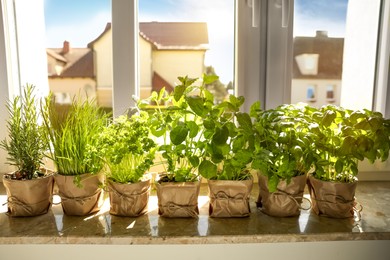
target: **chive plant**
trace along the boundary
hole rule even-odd
[[[89,100],[73,99],[68,111],[62,112],[57,108],[51,95],[46,98],[44,103],[41,107],[46,133],[47,143],[50,144],[49,156],[54,162],[57,168],[58,173],[64,175],[74,175],[78,176],[85,173],[91,173],[98,168],[102,169],[103,163],[99,157],[87,157],[87,151],[96,145],[98,135],[107,123],[108,116],[97,107],[94,100]]]

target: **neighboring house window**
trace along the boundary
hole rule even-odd
[[[308,85],[306,89],[306,101],[308,102],[312,102],[316,101],[317,91],[317,86],[315,85]]]
[[[326,100],[331,103],[335,101],[335,90],[336,86],[334,85],[327,85],[326,88]]]

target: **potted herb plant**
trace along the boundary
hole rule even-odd
[[[155,149],[156,145],[153,140],[149,137],[150,131],[148,125],[148,113],[142,112],[131,116],[123,115],[118,117],[99,134],[97,145],[90,152],[90,157],[98,156],[102,158],[105,164],[104,172],[106,176],[106,184],[109,192],[110,204],[110,213],[114,215],[135,217],[145,213],[147,209],[151,182],[150,175],[145,174],[154,163]]]
[[[3,183],[5,187],[8,198],[8,214],[11,216],[34,216],[47,213],[52,204],[53,183],[54,182],[52,173],[42,168],[42,160],[47,147],[44,141],[44,133],[39,123],[39,114],[37,110],[38,101],[34,94],[35,86],[27,84],[21,96],[17,96],[6,105],[9,113],[9,119],[7,123],[9,138],[0,142],[0,146],[8,152],[8,163],[16,167],[16,171],[9,174],[5,174],[3,178]]]
[[[306,181],[307,174],[313,166],[314,160],[314,146],[313,142],[314,134],[310,132],[310,128],[311,120],[310,115],[312,108],[304,104],[296,104],[282,105],[274,109],[264,110],[260,110],[260,102],[252,104],[251,111],[251,115],[254,119],[255,143],[255,154],[252,167],[258,170],[259,195],[257,204],[267,214],[280,217],[295,216],[300,214],[301,205]]]
[[[68,215],[86,215],[99,211],[102,200],[102,190],[101,186],[105,177],[101,174],[92,174],[97,168],[101,168],[103,165],[101,158],[97,157],[87,158],[87,151],[96,145],[98,139],[98,135],[103,129],[107,122],[107,115],[102,112],[95,104],[94,100],[87,100],[73,99],[68,109],[62,112],[56,108],[55,102],[50,94],[41,106],[41,109],[47,138],[47,142],[50,148],[48,157],[53,160],[56,167],[57,173],[54,177],[58,188],[61,199],[61,203],[64,213]]]
[[[206,111],[207,115],[203,121],[204,130],[202,139],[205,149],[202,160],[199,166],[199,174],[208,180],[210,202],[209,207],[209,213],[211,217],[244,217],[249,216],[250,210],[249,199],[253,184],[252,174],[250,170],[250,164],[253,158],[253,147],[254,149],[252,122],[250,116],[246,113],[239,112],[240,107],[244,102],[244,98],[231,95],[228,100],[226,100]]]
[[[166,217],[194,217],[199,213],[198,206],[198,199],[200,184],[200,179],[197,171],[204,148],[204,143],[200,142],[201,134],[204,130],[203,129],[202,117],[207,115],[201,111],[213,105],[208,92],[203,87],[209,80],[208,76],[204,76],[201,88],[194,83],[198,80],[185,77],[179,77],[180,84],[176,86],[173,92],[169,94],[163,89],[158,93],[154,92],[149,99],[139,102],[139,108],[148,110],[151,115],[150,125],[152,134],[161,141],[158,150],[161,156],[164,172],[160,174],[156,184],[159,210],[160,215]],[[150,103],[154,103],[154,107],[150,107]]]
[[[381,113],[368,110],[359,110],[355,111],[332,105],[327,105],[311,113],[311,117],[313,122],[310,126],[310,131],[316,136],[315,143],[316,153],[315,170],[309,177],[308,184],[313,205],[313,209],[316,214],[339,218],[353,217],[355,212],[360,210],[356,208],[355,191],[357,184],[358,166],[358,162],[365,159],[372,163],[379,159],[383,161],[387,160],[389,155],[390,143],[390,121],[384,118]]]

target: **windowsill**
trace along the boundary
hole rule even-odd
[[[151,244],[206,244],[259,243],[294,242],[375,240],[390,240],[390,182],[360,182],[356,194],[357,201],[363,206],[360,222],[349,219],[335,219],[317,216],[309,211],[302,210],[300,217],[281,218],[269,217],[256,208],[255,202],[258,194],[257,184],[255,183],[250,202],[253,211],[248,218],[229,218],[221,219],[208,217],[208,201],[206,184],[202,184],[199,200],[200,213],[198,218],[192,219],[170,219],[159,217],[157,211],[157,197],[152,193],[149,204],[149,213],[137,218],[111,216],[108,212],[108,199],[99,214],[88,217],[77,217],[64,215],[60,205],[54,205],[48,213],[42,216],[25,218],[12,218],[5,214],[6,206],[2,206],[6,199],[4,187],[0,185],[0,244],[110,244],[123,245],[136,244],[140,245]]]

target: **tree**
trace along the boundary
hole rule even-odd
[[[206,89],[213,93],[215,97],[215,101],[216,103],[220,103],[225,99],[228,94],[228,92],[226,87],[218,78],[217,80],[210,84],[205,85]],[[214,68],[211,66],[207,66],[206,69],[205,74],[208,75],[217,75]]]

